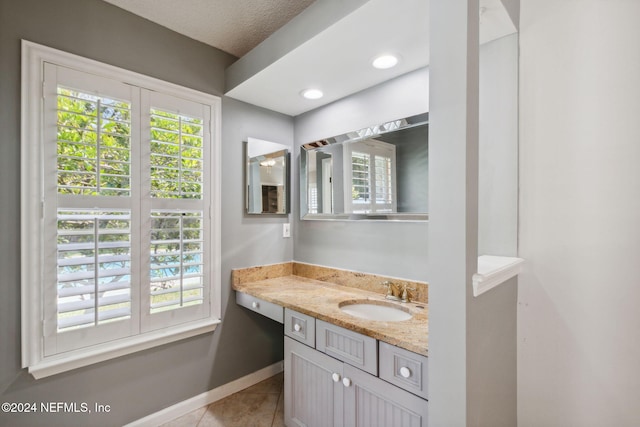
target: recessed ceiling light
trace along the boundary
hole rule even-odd
[[[397,56],[386,54],[377,57],[373,60],[372,64],[374,68],[381,69],[386,69],[394,67],[399,61]]]
[[[314,99],[318,99],[323,97],[323,93],[321,90],[315,89],[306,89],[301,92],[301,94],[304,98],[314,100]]]

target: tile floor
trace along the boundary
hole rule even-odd
[[[284,427],[284,398],[283,393],[284,375],[280,373],[257,384],[204,407],[195,410],[190,413],[162,425],[161,427]]]

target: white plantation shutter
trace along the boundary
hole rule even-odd
[[[46,47],[23,41],[21,140],[21,287],[22,365],[39,378],[212,331],[220,321],[220,194],[219,142],[220,98]]]
[[[131,287],[139,279],[139,262],[134,255],[139,249],[139,236],[132,231],[139,229],[140,219],[137,204],[132,201],[139,196],[139,174],[130,166],[139,162],[139,141],[132,129],[136,126],[134,101],[139,97],[140,89],[116,81],[45,63],[45,94],[44,141],[45,159],[52,159],[44,162],[44,232],[43,241],[45,257],[43,261],[45,302],[44,307],[44,354],[49,355],[137,334],[140,326],[134,321],[138,316],[139,295]]]
[[[167,336],[191,336],[190,331],[211,331],[219,312],[219,301],[212,303],[212,289],[220,290],[214,283],[214,268],[219,265],[213,250],[212,193],[217,178],[212,175],[213,155],[212,121],[214,104],[187,99],[47,62],[42,62],[41,102],[44,107],[33,111],[40,115],[42,144],[22,139],[41,160],[27,168],[25,183],[30,212],[39,210],[42,218],[28,222],[27,228],[40,238],[27,242],[37,263],[25,257],[25,263],[38,269],[38,283],[26,284],[24,295],[37,295],[41,301],[23,304],[24,323],[27,331],[36,331],[35,322],[39,322],[40,331],[24,340],[30,366],[51,357],[58,361],[62,355],[78,354],[85,349],[88,358],[96,360],[97,348],[120,354],[120,343],[127,339],[133,349],[143,342],[168,342]],[[208,95],[194,94],[195,99],[211,100]]]
[[[369,211],[371,208],[371,198],[370,165],[370,156],[366,153],[361,153],[356,151],[352,151],[351,156],[351,188],[349,193],[353,203],[352,212],[356,213]]]
[[[151,197],[158,198],[203,199],[203,129],[203,118],[187,116],[158,109],[151,109],[150,114],[151,136]]]
[[[206,285],[211,280],[210,253],[210,240],[204,237],[211,234],[211,219],[209,215],[211,200],[210,176],[211,138],[209,127],[210,107],[202,104],[155,92],[145,91],[142,95],[142,105],[144,121],[143,134],[150,142],[143,157],[149,164],[143,170],[146,175],[143,181],[149,184],[142,190],[150,195],[142,203],[142,211],[149,231],[143,243],[145,247],[143,261],[148,266],[143,277],[147,294],[142,304],[143,330],[152,330],[209,316],[210,287]]]
[[[108,322],[129,319],[131,315],[131,216],[129,211],[117,211],[81,210],[67,211],[59,209],[58,214],[57,264],[58,268],[58,314],[57,328],[59,332],[77,328],[93,326]]]
[[[391,154],[383,155],[377,154],[373,156],[375,166],[372,183],[375,190],[375,204],[377,212],[395,212],[395,177],[393,165],[393,158]]]
[[[349,143],[344,145],[344,155],[352,161],[345,163],[345,205],[347,212],[356,213],[376,213],[397,212],[395,160],[395,146],[375,139],[367,139],[367,140]]]
[[[58,194],[130,196],[131,187],[130,165],[131,139],[131,103],[93,95],[87,91],[83,92],[59,86],[57,87],[58,149],[57,158]]]
[[[170,211],[157,211],[152,211],[150,282],[150,295],[151,301],[150,312],[154,313],[178,308],[203,303],[204,274],[204,234],[202,212],[188,212],[178,213]]]

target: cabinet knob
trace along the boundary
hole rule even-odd
[[[348,378],[344,377],[346,378],[343,378],[342,382],[345,387],[350,387],[352,383],[352,381]]]
[[[403,378],[407,378],[411,377],[412,373],[410,369],[406,367],[401,367],[400,370],[400,374]]]
[[[259,303],[256,301],[255,301],[251,303],[252,307],[252,308],[257,309],[259,307]]]
[[[338,373],[333,373],[332,376],[332,380],[337,383],[338,382],[340,381],[341,377],[342,376]]]
[[[301,325],[296,323],[295,325],[294,323],[294,327],[293,327],[296,332],[300,332],[302,329]]]

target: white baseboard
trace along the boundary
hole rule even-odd
[[[176,404],[128,424],[123,427],[156,427],[162,424],[187,414],[192,411],[222,399],[228,396],[258,383],[266,379],[283,371],[285,362],[281,361],[250,374]]]

